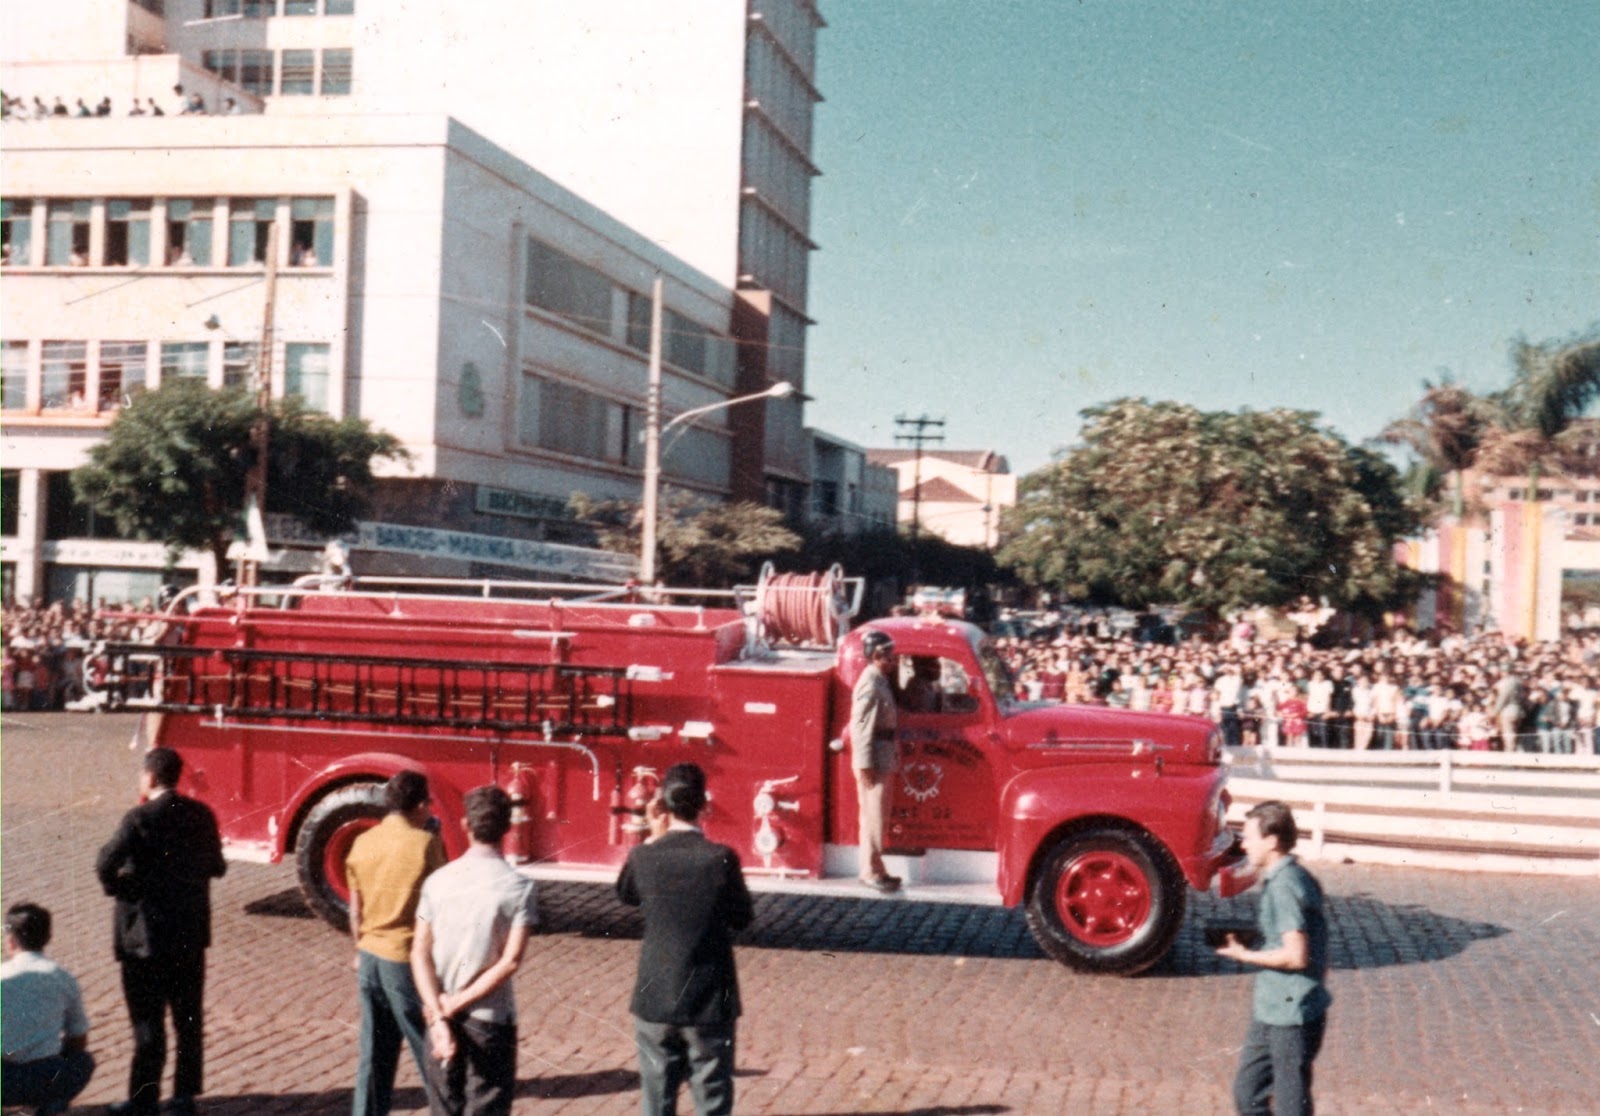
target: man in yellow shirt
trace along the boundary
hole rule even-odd
[[[421,1003],[411,973],[410,954],[417,907],[424,879],[447,861],[440,839],[428,829],[431,801],[425,776],[409,770],[394,775],[385,786],[386,817],[355,840],[346,861],[346,876],[350,891],[350,924],[356,947],[355,962],[361,1006],[360,1059],[353,1101],[353,1116],[388,1116],[402,1038],[409,1045],[431,1095],[427,1045]]]

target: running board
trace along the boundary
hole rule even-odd
[[[821,878],[797,875],[756,865],[745,865],[745,879],[752,893],[805,895],[829,898],[892,900],[985,906],[1004,906],[994,880],[998,857],[994,853],[963,850],[933,850],[912,859],[885,855],[887,871],[903,878],[903,887],[897,892],[881,892],[863,885],[856,876],[856,846],[828,845],[826,859],[828,874]],[[514,866],[518,872],[536,881],[615,884],[619,868],[532,863]]]

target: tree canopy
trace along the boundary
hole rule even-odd
[[[1205,412],[1180,403],[1122,399],[1086,410],[1082,444],[1021,480],[1018,503],[1003,520],[1008,539],[999,556],[1027,582],[1073,599],[1140,607],[1161,603],[1184,604],[1214,613],[1251,604],[1289,604],[1304,596],[1370,612],[1389,604],[1404,582],[1391,554],[1394,541],[1418,527],[1417,516],[1400,493],[1398,473],[1385,459],[1317,427],[1315,414],[1296,410]]]
[[[1520,337],[1511,344],[1511,380],[1504,389],[1480,395],[1452,382],[1448,375],[1437,384],[1424,380],[1422,396],[1407,415],[1386,425],[1377,441],[1410,449],[1421,495],[1437,502],[1447,477],[1452,487],[1450,509],[1457,517],[1469,512],[1462,476],[1475,467],[1497,475],[1528,474],[1529,499],[1537,499],[1540,473],[1547,470],[1576,475],[1595,475],[1595,432],[1591,424],[1580,422],[1600,399],[1600,327],[1600,322],[1571,337],[1536,344]]]
[[[250,436],[258,413],[254,395],[241,389],[213,390],[197,380],[177,379],[137,396],[113,418],[104,440],[89,449],[89,463],[71,474],[75,497],[114,520],[123,535],[164,542],[172,549],[194,548],[211,552],[223,570],[229,545],[240,534],[248,476],[257,456]],[[267,511],[291,515],[316,532],[332,536],[349,530],[364,509],[372,487],[374,458],[406,459],[400,441],[357,418],[337,419],[305,408],[297,397],[275,400],[269,415]]]
[[[752,503],[701,503],[676,492],[663,493],[657,525],[658,568],[661,579],[670,586],[701,588],[724,588],[753,579],[762,561],[796,550],[801,538],[784,526],[781,511]],[[600,546],[608,551],[638,555],[642,541],[639,505],[625,500],[594,501],[582,494],[574,494],[570,503],[577,518],[595,531]]]

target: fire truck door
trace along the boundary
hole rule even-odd
[[[899,706],[899,770],[890,777],[886,793],[886,848],[909,851],[930,848],[993,849],[997,806],[993,762],[987,742],[988,722],[964,666],[954,660],[929,656],[902,655],[897,697]]]

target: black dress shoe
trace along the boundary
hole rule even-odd
[[[197,1108],[194,1098],[190,1096],[173,1096],[162,1108],[163,1116],[197,1116]]]
[[[882,877],[864,877],[859,880],[862,885],[883,893],[892,893],[899,889],[901,880],[894,877],[884,876]]]

